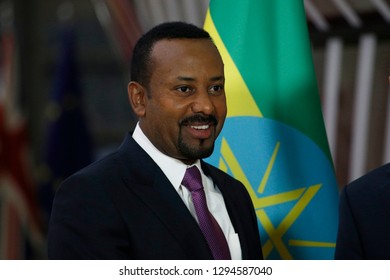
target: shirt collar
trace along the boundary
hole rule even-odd
[[[143,132],[138,123],[137,124],[134,131],[132,137],[155,162],[160,168],[177,191],[179,190],[180,186],[186,170],[189,166],[178,160],[174,158],[168,156],[163,153],[156,148],[150,141]],[[200,160],[197,160],[194,164],[190,165],[196,165],[203,174],[200,163]]]

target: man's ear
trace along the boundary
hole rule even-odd
[[[142,85],[136,82],[132,81],[128,84],[128,96],[129,102],[134,112],[138,117],[142,117],[144,116],[146,111],[145,106],[146,100],[146,94],[145,90]]]

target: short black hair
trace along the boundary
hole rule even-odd
[[[134,48],[131,62],[130,75],[131,80],[135,81],[146,87],[149,85],[151,74],[151,52],[155,43],[161,40],[168,39],[210,39],[212,42],[212,39],[208,32],[192,24],[183,22],[165,22],[154,27],[146,33],[139,39]]]

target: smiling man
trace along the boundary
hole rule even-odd
[[[129,98],[135,112],[139,117],[139,124],[142,130],[155,147],[163,153],[169,156],[191,164],[197,159],[210,156],[213,150],[214,142],[222,128],[227,111],[224,87],[224,70],[221,58],[214,44],[208,39],[196,39],[164,39],[155,43],[151,57],[153,70],[148,81],[143,81],[147,78],[139,77],[133,77],[134,81],[129,84]]]
[[[212,154],[215,141],[222,129],[227,112],[224,85],[224,66],[220,55],[207,32],[193,25],[179,22],[160,24],[142,36],[134,49],[131,68],[131,81],[128,86],[129,103],[139,120],[133,132],[128,134],[122,144],[116,152],[74,174],[62,184],[55,197],[48,235],[48,255],[50,259],[263,259],[256,217],[251,200],[243,184],[202,160]]]

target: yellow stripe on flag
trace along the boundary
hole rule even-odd
[[[226,89],[228,109],[227,117],[244,116],[264,117],[261,112],[251,94],[246,84],[231,57],[218,33],[210,14],[210,10],[208,10],[205,21],[204,28],[209,32],[221,55],[224,62],[225,69],[226,85],[225,84]]]

